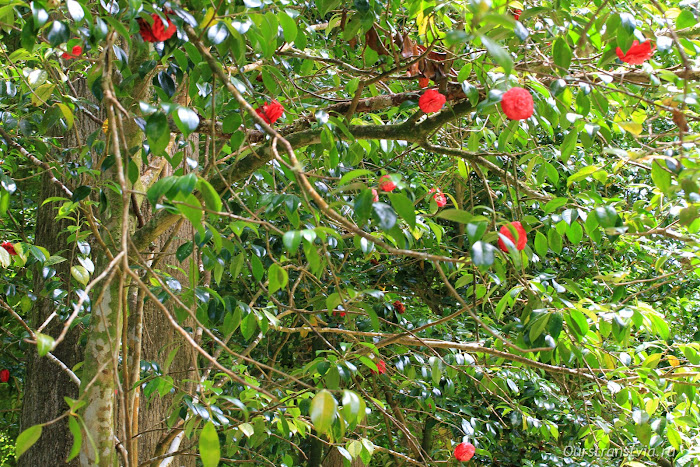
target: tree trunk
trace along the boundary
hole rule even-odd
[[[78,387],[58,365],[45,357],[39,357],[34,346],[27,356],[26,376],[21,421],[21,430],[54,419],[67,409],[64,397],[78,399]],[[18,460],[18,467],[30,467],[64,465],[72,443],[72,438],[65,419],[43,427],[41,438]],[[65,220],[55,222],[54,216],[57,203],[49,203],[42,206],[43,200],[51,197],[64,195],[49,180],[48,176],[44,175],[38,209],[35,245],[44,247],[53,254],[66,249],[66,235],[62,232],[69,223]],[[82,348],[77,344],[82,328],[76,325],[52,353],[70,368],[82,360]],[[31,326],[35,328],[41,325],[55,309],[51,299],[37,292],[38,297],[31,315]],[[68,261],[55,265],[56,277],[61,278],[64,290],[70,277],[69,269],[72,259],[69,255]],[[57,317],[43,332],[57,338],[63,325]],[[39,270],[35,271],[34,290],[38,292],[42,290],[45,282]],[[77,460],[68,465],[77,465]]]
[[[194,369],[196,353],[172,327],[160,309],[148,300],[144,308],[144,333],[142,339],[142,360],[154,361],[164,370],[164,374],[172,378],[175,386],[182,389],[185,381],[195,377]],[[173,398],[171,394],[161,397],[157,394],[149,401],[141,397],[139,416],[139,464],[146,461],[150,458],[167,452],[171,443],[170,430],[165,423],[170,414]],[[161,250],[170,236],[176,237],[167,249],[169,254],[162,258],[159,264],[177,265],[188,271],[188,265],[179,263],[175,257],[174,252],[191,235],[192,227],[190,223],[184,221],[178,230],[171,229],[158,240],[157,252]],[[177,456],[168,460],[179,467],[194,467],[196,463],[196,456]],[[180,282],[184,290],[188,285],[188,279],[180,273],[173,272],[173,277]],[[166,372],[164,366],[169,353],[177,347],[177,354]],[[156,465],[161,466],[160,461]],[[180,447],[184,447],[184,442]]]
[[[150,300],[145,303],[143,313],[143,334],[140,339],[141,351],[141,360],[156,362],[166,375],[171,377],[175,386],[183,390],[184,381],[195,378],[196,352],[173,328],[161,310]],[[173,398],[171,394],[161,397],[157,394],[150,400],[141,397],[138,420],[138,460],[139,464],[169,451],[176,451],[185,447],[180,431],[174,431],[168,427],[166,422],[172,411]],[[180,246],[193,236],[194,229],[191,223],[184,220],[167,231],[155,242],[153,250],[158,252],[158,268],[166,270],[165,265],[179,266],[183,271],[190,271],[190,261],[195,261],[195,253],[182,264],[177,260],[175,253]],[[153,463],[154,466],[176,465],[180,467],[195,467],[197,458],[192,456],[175,456]],[[199,136],[195,134],[189,137],[190,146],[185,149],[185,158],[199,159]],[[173,267],[169,272],[179,282],[184,290],[188,288],[189,278]],[[180,103],[186,106],[186,95],[187,89],[184,85],[178,92]],[[173,349],[178,349],[175,358],[166,370],[164,366],[167,358]],[[163,177],[172,175],[173,168],[166,163],[160,176]],[[141,211],[149,212],[150,208],[145,201]],[[173,312],[170,300],[166,305]],[[187,325],[193,327],[194,323],[188,321]],[[146,214],[146,222],[150,216]],[[193,391],[189,393],[194,396]]]
[[[68,409],[63,397],[78,398],[78,387],[58,365],[45,357],[39,358],[34,347],[28,354],[21,421],[22,430],[34,425],[47,422],[59,416]],[[43,205],[43,201],[51,197],[66,197],[65,193],[56,185],[50,182],[48,175],[44,173],[38,203],[35,244],[45,248],[52,254],[60,253],[68,260],[53,266],[63,290],[67,290],[70,282],[70,268],[73,262],[72,248],[68,245],[66,229],[71,223],[68,219],[55,221],[56,208],[63,203],[54,202]],[[77,460],[65,465],[73,439],[68,429],[67,422],[64,418],[59,422],[44,426],[41,437],[18,461],[18,466],[25,467],[67,465],[77,465]],[[68,367],[72,368],[83,359],[82,347],[78,344],[83,327],[75,325],[52,353]],[[31,313],[30,324],[36,330],[56,309],[52,300],[42,293],[44,286],[49,280],[43,280],[40,267],[34,273],[34,290],[38,298]],[[62,144],[63,149],[78,148],[84,145],[87,136],[99,128],[98,124],[77,111],[73,129],[63,133]],[[56,316],[43,332],[56,338],[63,327],[63,322]],[[73,83],[78,97],[89,99],[91,95],[84,80]],[[75,152],[66,151],[62,154],[71,154]],[[59,179],[67,179],[57,174]]]

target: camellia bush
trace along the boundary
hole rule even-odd
[[[0,326],[0,459],[5,466],[350,466],[694,466],[700,458],[700,328],[700,171],[698,94],[700,38],[698,2],[610,1],[364,0],[174,2],[130,0],[0,0]]]

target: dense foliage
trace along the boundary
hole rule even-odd
[[[700,456],[698,398],[700,249],[697,59],[700,50],[697,3],[562,1],[517,2],[408,0],[187,2],[3,0],[0,4],[0,209],[3,237],[0,364],[11,376],[0,387],[0,460],[16,451],[19,461],[50,424],[68,424],[72,437],[63,448],[82,465],[129,465],[194,453],[201,465],[457,465],[461,459],[469,465],[696,465]],[[59,417],[19,427],[23,397],[35,381],[25,362],[35,352],[81,387],[78,399],[60,397]],[[159,450],[143,453],[136,407],[147,413],[153,400],[168,397]],[[40,245],[37,211],[48,203],[64,231],[54,252]],[[76,327],[85,361],[68,369],[53,353]],[[141,344],[159,333],[175,335],[176,344],[157,345],[157,359],[142,359]],[[38,321],[32,311],[42,299],[51,301],[53,314]],[[186,347],[194,356],[182,372],[170,366]],[[149,328],[149,312],[165,323]]]

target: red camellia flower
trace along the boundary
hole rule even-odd
[[[523,88],[517,87],[513,87],[502,95],[501,106],[503,111],[510,120],[523,120],[532,116],[534,109],[534,102],[530,92]]]
[[[372,374],[384,374],[386,371],[386,366],[384,361],[382,360],[378,360],[380,361],[376,364],[377,368],[377,372],[373,371],[375,370],[370,370]]]
[[[158,14],[154,13],[151,16],[153,20],[153,25],[150,24],[142,18],[138,18],[137,21],[139,25],[139,31],[144,41],[155,43],[165,41],[174,35],[176,31],[176,28],[165,12],[163,15],[167,21],[167,27],[166,27]]]
[[[425,92],[419,99],[419,106],[422,111],[426,113],[433,113],[441,110],[444,105],[446,101],[446,97],[434,89],[430,89]]]
[[[9,370],[5,369],[4,369],[0,371],[0,383],[4,383],[9,381],[10,375],[10,374]]]
[[[0,246],[6,250],[10,255],[17,255],[17,253],[12,243],[8,242],[3,242]]]
[[[457,460],[461,462],[465,462],[471,460],[475,453],[475,447],[471,443],[463,442],[456,446],[454,451],[454,455]]]
[[[406,309],[404,304],[401,301],[397,300],[393,303],[394,310],[400,314],[402,314],[404,313]]]
[[[72,48],[72,49],[71,53],[66,52],[62,54],[62,58],[65,59],[70,59],[77,58],[82,54],[83,50],[82,46],[78,45],[77,45]]]
[[[429,86],[430,80],[428,77],[422,76],[424,77],[419,78],[419,85],[421,88],[425,88]]]
[[[638,40],[634,40],[629,50],[625,54],[620,47],[617,47],[616,52],[617,56],[624,62],[634,65],[642,64],[652,56],[656,46],[652,46],[651,41],[646,41],[640,44]]]
[[[514,229],[517,234],[517,242],[508,225],[503,225],[499,231],[500,237],[499,235],[498,245],[501,250],[508,253],[508,248],[502,237],[505,237],[513,243],[519,252],[525,248],[527,241],[526,231],[519,221],[515,221],[508,224]]]
[[[391,179],[388,175],[383,175],[379,180],[379,187],[382,191],[389,192],[393,191],[397,186]]]
[[[271,125],[277,121],[283,114],[285,110],[283,106],[276,100],[272,100],[271,102],[267,102],[261,107],[255,109],[257,114],[268,124]]]
[[[444,193],[437,191],[433,196],[433,198],[436,202],[438,207],[442,207],[446,205],[447,203],[447,199]]]
[[[373,202],[378,202],[379,200],[378,192],[377,190],[373,188],[372,191],[373,198]]]

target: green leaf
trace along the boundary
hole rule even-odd
[[[44,83],[36,88],[30,97],[33,105],[40,106],[44,104],[48,101],[52,94],[55,88],[55,85],[50,83]]]
[[[567,178],[567,186],[571,185],[575,182],[583,180],[590,176],[594,173],[600,170],[600,168],[596,166],[586,166],[581,169]]]
[[[131,36],[128,30],[124,25],[122,20],[114,16],[105,16],[104,18],[117,33],[125,39],[128,45],[131,45]]]
[[[156,206],[157,202],[161,196],[168,192],[174,186],[178,180],[178,177],[169,176],[159,180],[150,187],[147,192],[147,197],[149,202],[152,206]]]
[[[595,216],[597,219],[600,226],[604,229],[613,227],[617,226],[618,221],[619,217],[614,206],[610,205],[603,207],[597,207],[594,211]]]
[[[488,222],[471,222],[466,225],[466,232],[469,240],[472,244],[482,238],[488,227]]]
[[[72,0],[67,0],[66,3],[69,13],[72,18],[76,23],[80,23],[83,19],[85,15],[82,7],[78,1]]]
[[[321,17],[325,16],[329,12],[337,7],[341,4],[341,0],[318,0],[316,3]]]
[[[73,436],[73,443],[71,449],[65,463],[69,462],[73,459],[79,454],[81,449],[82,443],[82,434],[78,423],[75,417],[71,416],[68,423],[70,432]]]
[[[278,14],[278,20],[283,30],[284,37],[286,42],[290,43],[294,41],[296,37],[298,32],[296,23],[285,11],[280,11]]]
[[[176,112],[174,117],[174,121],[176,125],[182,132],[186,139],[190,134],[198,128],[200,121],[199,117],[195,111],[189,108],[185,107],[179,107]]]
[[[652,164],[651,176],[654,183],[663,193],[667,193],[671,186],[672,177],[670,172],[664,168],[659,160],[654,160]]]
[[[695,26],[697,25],[697,21],[693,12],[687,10],[683,10],[676,19],[676,29],[682,29]]]
[[[563,243],[561,235],[554,229],[549,229],[547,236],[548,240],[548,244],[552,251],[557,255],[561,253],[563,247]]]
[[[222,210],[222,203],[221,199],[219,195],[211,184],[206,180],[201,177],[199,177],[197,182],[199,191],[201,192],[206,206],[208,210],[219,212]]]
[[[357,225],[364,225],[369,218],[371,214],[373,205],[373,195],[370,189],[366,189],[361,191],[355,199],[354,206],[355,213],[357,217]]]
[[[53,21],[46,34],[46,37],[52,47],[56,47],[63,43],[67,42],[70,38],[70,29],[63,22],[59,21]]]
[[[488,243],[482,241],[478,241],[474,243],[471,249],[471,255],[473,263],[477,266],[482,267],[489,267],[494,263],[495,259],[495,255],[496,247]]]
[[[31,447],[40,438],[42,431],[42,425],[35,425],[28,428],[18,435],[16,442],[15,451],[15,455],[17,459]]]
[[[365,413],[364,409],[365,405],[364,401],[353,391],[345,390],[343,391],[342,406],[342,412],[345,419],[349,424],[355,422],[357,423],[361,422],[364,417]]]
[[[50,351],[52,351],[55,344],[55,341],[53,337],[45,334],[40,333],[36,333],[37,347],[37,352],[40,357],[46,356]]]
[[[74,122],[74,115],[71,109],[66,105],[61,103],[57,103],[56,105],[61,111],[62,114],[66,122],[68,129],[72,129]]]
[[[258,322],[257,318],[253,312],[250,312],[241,320],[240,325],[241,333],[245,340],[249,340],[253,335],[258,326]]]
[[[535,236],[534,243],[534,247],[535,251],[541,258],[545,257],[548,251],[548,243],[547,239],[545,235],[538,231],[537,231]]]
[[[88,271],[83,266],[79,265],[74,265],[76,266],[71,267],[71,273],[72,277],[85,286],[86,286],[89,280],[90,276]]]
[[[256,281],[260,281],[264,274],[264,268],[262,263],[260,259],[257,255],[253,254],[251,257],[251,263],[253,275]]]
[[[218,466],[221,456],[219,438],[215,427],[211,420],[206,423],[206,424],[200,433],[199,442],[199,449],[200,457],[204,467],[214,467]]]
[[[71,199],[74,202],[78,202],[87,197],[91,193],[92,189],[90,186],[82,185],[75,189],[75,190]]]
[[[268,273],[269,283],[268,288],[270,293],[273,293],[283,288],[287,285],[288,281],[288,275],[287,271],[276,263],[273,263],[270,267]]]
[[[555,64],[564,72],[568,74],[568,70],[571,64],[572,56],[572,52],[569,46],[563,38],[559,37],[554,43],[552,52]]]
[[[561,313],[555,311],[550,317],[548,325],[548,332],[555,340],[559,336],[562,330],[563,326],[563,317]]]
[[[393,209],[388,204],[377,202],[372,204],[373,211],[375,220],[377,221],[380,228],[387,231],[393,228],[397,220],[397,216]]]
[[[361,176],[368,175],[373,175],[374,172],[364,169],[355,169],[345,174],[338,182],[338,187],[348,183],[352,180]]]
[[[583,237],[583,228],[579,222],[573,222],[567,231],[566,235],[571,243],[577,246],[581,241]]]
[[[394,194],[389,194],[390,201],[396,212],[408,223],[411,228],[415,228],[416,220],[416,215],[413,203],[411,201],[408,197],[400,193]]]
[[[563,197],[559,197],[551,200],[547,202],[543,209],[544,212],[548,214],[553,212],[563,206],[568,202],[568,198]]]
[[[504,69],[506,75],[508,75],[512,72],[513,63],[512,59],[508,51],[492,40],[485,36],[481,36],[482,43],[496,63]]]
[[[438,213],[437,217],[447,220],[459,223],[465,224],[469,224],[474,220],[474,216],[470,213],[466,211],[454,208],[450,209],[445,209]]]
[[[167,118],[162,112],[157,112],[148,117],[146,125],[146,134],[151,153],[155,156],[160,156],[164,155],[165,150],[169,143],[170,139],[170,133]]]
[[[302,237],[301,232],[297,231],[287,231],[283,236],[283,242],[289,253],[295,253],[300,245]]]
[[[589,330],[589,326],[586,317],[579,311],[574,309],[566,316],[566,320],[570,327],[579,337],[583,337],[587,334]]]
[[[194,195],[189,194],[183,203],[179,203],[176,205],[178,210],[192,223],[195,228],[201,228],[203,213],[200,202]]]
[[[334,419],[336,416],[337,402],[330,392],[324,389],[315,395],[311,402],[310,411],[310,418],[316,430],[319,434],[326,434],[330,429]]]
[[[546,314],[538,316],[532,324],[530,328],[528,333],[530,341],[533,342],[538,339],[547,326],[549,319],[550,315]]]
[[[562,162],[566,163],[572,154],[576,147],[576,143],[578,138],[578,131],[572,127],[565,137],[563,142],[560,148],[561,154],[561,158]]]

